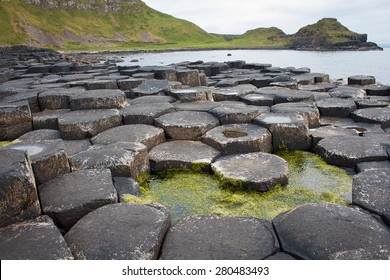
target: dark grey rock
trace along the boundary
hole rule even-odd
[[[275,151],[286,148],[290,150],[307,150],[311,148],[312,142],[310,137],[310,133],[307,120],[301,115],[276,113],[265,113],[253,120],[253,123],[267,128],[271,132],[273,140],[273,146]]]
[[[379,100],[369,99],[366,99],[357,101],[356,102],[359,110],[360,109],[370,108],[383,107],[388,107],[390,104],[390,102],[388,101]]]
[[[7,164],[0,165],[0,227],[25,220],[34,218],[40,215],[41,211],[36,188],[34,176],[30,161],[24,151],[8,149],[0,149],[0,161]],[[1,249],[0,254],[3,252]]]
[[[64,149],[64,145],[62,140],[58,139],[54,140],[44,140],[37,142],[33,141],[31,142],[25,142],[17,143],[7,146],[7,149],[11,149],[25,151],[30,158],[35,177],[36,183],[38,185],[53,179],[56,177],[70,172],[70,168],[69,164],[68,157]]]
[[[133,78],[140,79],[148,80],[149,79],[155,79],[155,74],[150,72],[144,72],[140,73],[137,73],[132,75]]]
[[[279,244],[271,225],[268,221],[254,218],[231,217],[197,216],[183,219],[169,229],[162,248],[161,259],[166,260],[260,260],[266,258],[279,250]]]
[[[23,102],[19,104],[14,104],[0,105],[0,141],[6,141],[13,140],[28,132],[32,130],[32,117],[30,108],[27,102]]]
[[[280,215],[273,219],[273,224],[280,241],[283,251],[303,259],[318,259],[323,260],[333,258],[334,254],[341,252],[352,250],[364,250],[369,247],[377,247],[377,252],[380,252],[380,246],[389,244],[390,240],[390,234],[388,229],[372,217],[359,211],[344,206],[333,204],[309,204],[299,207],[289,212]]]
[[[50,71],[51,65],[39,64],[40,65],[35,65],[31,66],[27,69],[26,74],[35,73],[49,73]]]
[[[209,101],[194,101],[196,102],[191,102],[179,103],[175,104],[175,109],[178,111],[197,111],[208,112],[214,108],[220,106],[221,106],[221,104],[217,102]]]
[[[351,113],[355,111],[357,108],[356,103],[352,100],[348,99],[334,98],[329,98],[325,99],[317,100],[316,104],[320,112],[321,116],[338,117],[346,118],[350,117]]]
[[[131,177],[135,178],[144,173],[149,171],[149,160],[146,146],[140,143],[122,142],[114,142],[116,143],[105,145],[93,145],[87,150],[71,156],[70,159],[71,166],[73,171],[88,169],[110,169],[113,177]]]
[[[371,76],[357,75],[356,76],[352,76],[348,77],[348,85],[359,85],[364,86],[368,85],[375,84],[376,80],[375,81],[375,77]]]
[[[50,140],[61,139],[61,135],[60,131],[51,129],[39,129],[41,130],[37,130],[29,132],[23,135],[16,140],[19,142],[38,142],[44,140]]]
[[[41,111],[46,110],[53,110],[66,109],[70,109],[70,100],[71,96],[77,95],[85,93],[85,89],[75,88],[72,88],[68,89],[62,89],[48,90],[41,93],[39,93],[38,98]]]
[[[139,183],[134,179],[129,177],[114,177],[113,179],[115,188],[116,188],[118,195],[119,202],[125,202],[125,199],[126,195],[139,196],[141,196],[141,192]]]
[[[120,109],[126,106],[127,104],[126,96],[124,92],[120,90],[90,90],[82,93],[70,96],[70,108],[73,110],[101,109]]]
[[[249,105],[262,106],[273,106],[274,104],[274,96],[257,94],[247,94],[249,95],[242,96],[241,95],[240,100]]]
[[[107,205],[92,212],[83,218],[65,235],[65,239],[72,251],[76,259],[103,260],[144,260],[157,259],[159,254],[164,237],[170,225],[170,216],[166,210],[156,208],[152,206],[123,203],[118,204]]]
[[[117,81],[118,87],[120,90],[125,91],[130,91],[135,88],[136,88],[140,85],[145,81],[145,79],[139,78],[128,78],[130,79],[126,79]]]
[[[316,149],[317,153],[328,163],[340,166],[351,167],[355,167],[358,163],[372,161],[380,161],[387,160],[388,156],[382,144],[367,137],[343,136],[334,136],[336,137],[326,138],[322,140],[317,144]]]
[[[173,67],[157,67],[153,69],[153,70],[156,79],[162,80],[177,81],[176,72],[175,68]]]
[[[71,156],[78,153],[86,150],[91,146],[91,142],[89,140],[85,139],[86,140],[65,140],[63,141],[66,154],[69,156]]]
[[[118,85],[116,80],[85,80],[87,81],[83,81],[84,85],[87,90],[93,90],[112,89],[118,89]]]
[[[299,114],[303,116],[307,121],[309,126],[309,128],[315,128],[320,126],[320,113],[318,109],[314,104],[300,102],[296,103],[290,102],[292,103],[283,103],[275,105],[271,107],[271,112],[278,113],[290,113]]]
[[[51,219],[47,216],[41,216],[35,220],[31,220],[7,226],[7,227],[0,228],[0,259],[5,260],[74,260],[73,256],[64,239],[60,232]]]
[[[334,260],[390,260],[390,249],[388,245],[378,245],[380,246],[372,247],[362,248],[334,253],[334,254],[330,255],[329,259]]]
[[[385,169],[368,170],[361,173],[353,177],[352,196],[352,200],[353,204],[357,205],[363,208],[380,215],[387,224],[390,225],[390,203],[389,205],[390,197],[390,168]]]
[[[253,77],[250,81],[250,83],[258,88],[268,87],[273,81],[274,80],[270,77],[266,76],[260,76],[256,77]]]
[[[390,169],[390,161],[388,160],[386,161],[378,161],[368,162],[364,162],[357,164],[356,169],[358,173],[370,170],[383,169]]]
[[[154,119],[168,113],[174,112],[174,108],[172,104],[168,103],[154,103],[150,104],[139,104],[133,105],[126,107],[121,111],[123,115],[125,125],[132,124],[142,124],[153,125]]]
[[[366,92],[368,96],[388,96],[389,94],[390,87],[385,85],[377,84],[372,84],[374,85],[369,85],[364,87],[364,89]]]
[[[66,72],[70,72],[72,66],[73,68],[74,64],[73,62],[59,62],[54,64],[53,64],[50,69],[50,72],[55,73]]]
[[[226,101],[238,101],[240,100],[240,96],[244,95],[245,94],[237,90],[227,89],[215,89],[213,90],[212,91],[212,96],[213,100],[217,102]]]
[[[376,108],[360,109],[353,112],[352,117],[356,122],[362,122],[379,124],[384,128],[390,127],[390,107],[385,107],[387,108]]]
[[[170,91],[170,82],[166,80],[147,80],[137,87],[131,90],[130,98],[131,97],[139,97],[151,95],[164,94]]]
[[[223,71],[229,70],[229,65],[225,63],[214,63],[212,64],[211,65],[211,76],[214,76],[219,74]],[[210,64],[208,63],[207,63],[205,64]]]
[[[56,81],[59,83],[66,83],[85,80],[90,80],[94,78],[94,75],[90,74],[69,74],[71,75],[66,75],[60,76],[58,80]]]
[[[144,97],[139,97],[130,101],[131,106],[132,105],[141,104],[162,103],[175,103],[176,101],[177,100],[173,97],[169,96],[142,96]]]
[[[297,260],[297,259],[288,254],[281,252],[280,252],[276,253],[276,254],[269,257],[264,260],[268,260],[266,261],[270,260]]]
[[[348,136],[346,135],[354,136],[358,136],[358,132],[355,130],[342,127],[328,126],[323,126],[318,128],[312,129],[310,129],[310,134],[313,140],[313,146],[317,145],[317,143],[323,139],[331,137],[340,136]]]
[[[304,74],[298,75],[293,77],[299,85],[310,85],[318,83],[329,83],[330,81],[329,76],[328,74],[318,73],[306,73]]]
[[[323,92],[327,92],[337,87],[337,85],[333,83],[316,83],[318,84],[310,85],[299,85],[297,89],[302,90],[314,92],[318,93]]]
[[[263,152],[269,153],[273,151],[272,140],[272,135],[267,129],[253,124],[231,124],[229,125],[223,125],[212,129],[207,132],[201,138],[203,142],[219,150],[224,154],[236,154],[240,153]]]
[[[46,129],[59,130],[58,123],[58,118],[67,113],[70,112],[70,109],[63,109],[61,110],[53,110],[55,111],[50,110],[46,110],[42,112],[38,113],[34,113],[32,117],[33,124],[33,128],[36,130]]]
[[[67,174],[58,177],[39,186],[38,189],[43,213],[51,217],[58,226],[64,230],[67,231],[80,219],[85,215],[94,210],[107,204],[116,203],[118,199],[116,190],[113,184],[110,170],[106,169],[97,170],[89,169]]]
[[[91,140],[93,144],[101,144],[105,145],[110,144],[117,142],[123,141],[127,142],[140,143],[144,144],[149,150],[158,145],[165,142],[165,137],[163,129],[148,125],[139,124],[137,125],[126,125],[110,129],[107,130],[92,138]]]
[[[70,140],[76,140],[87,139],[92,137],[108,129],[118,126],[122,124],[122,116],[118,110],[114,109],[103,109],[99,110],[91,110],[73,111],[59,116],[58,121],[58,126],[61,133],[63,139]]]
[[[200,168],[204,171],[209,171],[211,162],[220,155],[219,151],[201,142],[178,140],[164,143],[157,146],[152,149],[149,154],[150,162],[152,171],[157,172],[172,168],[183,168],[194,169],[198,172]]]
[[[366,92],[362,89],[358,87],[339,86],[339,87],[336,88],[329,91],[329,93],[331,97],[348,99],[359,100],[364,99],[366,96]]]
[[[205,87],[196,87],[194,88],[178,90],[171,91],[171,95],[177,99],[183,102],[205,101],[212,99],[211,98],[211,90]]]
[[[212,165],[213,172],[220,178],[224,185],[230,186],[236,188],[241,188],[246,190],[250,190],[264,192],[268,191],[270,187],[278,184],[285,185],[288,181],[288,166],[286,161],[275,155],[260,152],[258,153],[253,153],[233,155],[224,156],[217,159]]]
[[[185,70],[180,70],[176,71],[176,73],[177,81],[183,84],[183,85],[187,85],[191,87],[194,87],[202,85],[200,84],[199,71],[194,69],[183,69]]]
[[[236,102],[232,103],[228,102],[226,103],[222,103],[221,106],[216,107],[209,111],[212,114],[220,120],[221,124],[245,123],[249,123],[261,114],[269,112],[269,107],[263,107],[248,105],[240,102]]]
[[[210,114],[205,112],[187,111],[179,111],[164,115],[160,117],[155,120],[155,125],[164,129],[168,137],[177,140],[194,140],[201,136],[206,132],[211,129],[219,125],[219,120]]]

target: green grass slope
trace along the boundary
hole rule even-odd
[[[134,1],[134,3],[123,1],[121,11],[103,11],[88,9],[43,8],[17,0],[8,1],[0,0],[0,14],[1,20],[0,31],[0,45],[7,45],[24,44],[65,49],[78,49],[125,48],[164,48],[168,46],[172,48],[181,47],[197,47],[201,44],[207,44],[221,41],[221,39],[206,32],[194,24],[154,10],[141,1]]]

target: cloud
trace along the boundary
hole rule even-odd
[[[390,35],[388,30],[390,9],[390,1],[386,0],[356,0],[352,1],[338,0],[319,0],[315,1],[301,0],[243,0],[237,1],[215,0],[143,0],[146,4],[162,12],[193,22],[205,30],[209,32],[225,34],[241,34],[248,30],[260,27],[267,27],[274,26],[279,28],[289,34],[294,33],[300,28],[308,24],[312,24],[325,17],[332,17],[336,18],[343,24],[352,30],[361,33],[368,33],[371,40],[381,42],[390,42]]]

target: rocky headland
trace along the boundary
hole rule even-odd
[[[390,193],[389,189],[390,167],[390,87],[378,84],[373,76],[351,76],[346,83],[334,81],[325,73],[312,73],[309,68],[281,67],[242,61],[215,62],[191,61],[165,66],[118,66],[112,62],[93,62],[92,58],[68,57],[49,50],[34,51],[24,47],[18,52],[4,50],[0,75],[0,155],[0,244],[0,259],[280,259],[390,259]],[[285,186],[289,178],[289,165],[275,153],[279,150],[303,150],[319,154],[327,163],[339,166],[354,174],[351,204],[312,203],[303,205],[277,216],[271,221],[252,217],[190,216],[172,224],[169,210],[162,204],[126,203],[126,195],[138,196],[142,193],[136,180],[148,174],[171,168],[184,167],[213,174],[227,187],[265,193],[276,185]]]

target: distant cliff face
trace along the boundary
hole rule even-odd
[[[111,12],[128,11],[135,4],[143,4],[143,2],[139,0],[72,0],[68,1],[62,0],[23,0],[24,2],[38,6],[45,9],[65,9],[69,10],[73,9],[82,10],[91,10],[101,12]]]

